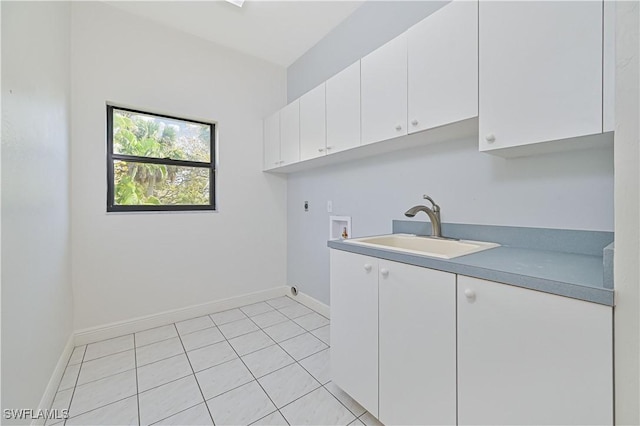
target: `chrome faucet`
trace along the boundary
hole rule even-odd
[[[441,229],[440,207],[434,202],[432,198],[425,194],[423,198],[427,200],[432,204],[432,208],[422,205],[418,205],[411,208],[405,212],[405,216],[410,217],[414,217],[418,212],[423,211],[429,216],[432,228],[431,236],[437,238],[442,238]]]

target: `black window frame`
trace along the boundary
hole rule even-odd
[[[216,181],[216,123],[201,121],[134,109],[107,104],[107,212],[129,212],[188,211],[217,211],[215,187]],[[136,156],[113,153],[113,116],[114,110],[124,111],[194,123],[209,126],[210,130],[210,162],[202,162],[164,158]],[[204,168],[210,169],[209,196],[209,205],[115,205],[115,184],[114,167],[115,161],[128,161],[141,163]]]

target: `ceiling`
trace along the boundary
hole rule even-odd
[[[251,0],[245,1],[242,8],[221,0],[210,0],[206,1],[109,1],[108,3],[118,8],[179,30],[282,66],[287,67],[314,45],[362,4],[365,0],[319,1],[283,1]]]

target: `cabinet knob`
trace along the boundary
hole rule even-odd
[[[489,143],[491,143],[495,142],[496,139],[494,134],[492,133],[490,133],[485,136],[485,140]]]
[[[334,147],[330,146],[327,146],[326,149],[328,150],[330,150]]]
[[[470,289],[466,289],[464,292],[465,297],[470,301],[471,301],[475,300],[476,296],[476,292]]]
[[[319,147],[318,152],[324,152],[324,148],[320,148]]]
[[[370,264],[365,264],[364,266],[364,270],[368,273],[369,271],[370,273],[372,269],[372,265]]]
[[[384,268],[383,267],[380,271],[381,275],[386,278],[389,274],[389,270]]]
[[[394,128],[398,131],[402,130],[402,126],[400,125],[398,125]]]
[[[413,119],[411,123],[413,126],[417,126],[418,124],[418,120],[414,119],[414,121]]]

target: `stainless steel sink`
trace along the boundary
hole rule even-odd
[[[368,247],[385,249],[393,251],[445,259],[450,259],[494,248],[499,246],[499,244],[488,242],[484,242],[465,240],[460,240],[440,239],[422,236],[407,234],[394,234],[390,235],[386,235],[349,239],[344,242]]]

